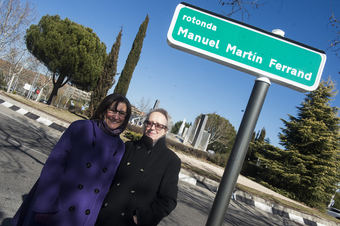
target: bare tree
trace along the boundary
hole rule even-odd
[[[28,2],[21,2],[21,0],[0,0],[0,57],[3,57],[5,55],[4,52],[8,51],[10,46],[18,41],[23,38],[23,36],[28,25],[32,22],[34,18],[34,14],[35,14],[33,9]]]
[[[250,14],[249,12],[249,8],[253,8],[257,9],[262,3],[261,4],[261,0],[218,0],[220,5],[224,7],[230,7],[230,9],[228,9],[229,13],[224,13],[225,15],[229,17],[237,13],[241,13],[241,17],[243,21],[244,18],[248,18]]]
[[[36,84],[40,77],[39,68],[41,64],[33,55],[29,55],[26,61],[28,66],[27,67],[26,69],[28,69],[33,72],[34,78],[27,96],[28,99],[30,99],[32,95],[35,90]]]
[[[44,76],[48,79],[43,80],[46,82],[41,83],[40,92],[36,99],[36,101],[39,101],[44,92],[45,89],[45,93],[49,93],[49,84],[53,83],[52,82],[52,77],[53,77],[51,72],[43,65],[41,66],[45,68],[44,70],[45,72]],[[47,95],[48,94],[45,94],[45,100]]]
[[[213,114],[208,114],[208,120],[206,125],[205,128],[210,134],[211,135],[209,141],[209,143],[212,143],[218,141],[223,141],[228,135],[228,133],[227,128],[231,126],[231,125],[229,122],[229,121],[215,113],[211,113]]]
[[[141,111],[145,113],[149,111],[151,108],[151,103],[150,99],[145,100],[145,99],[143,96],[137,103],[137,108]]]
[[[7,85],[7,92],[15,91],[17,87],[19,79],[23,76],[23,79],[25,79],[25,75],[30,74],[34,77],[32,85],[32,89],[34,88],[40,77],[40,73],[39,72],[41,67],[44,67],[34,56],[28,53],[27,49],[23,49],[17,48],[12,47],[8,52],[4,58],[8,62]],[[30,90],[28,97],[31,95],[34,90]]]
[[[329,20],[331,25],[335,32],[335,38],[331,40],[331,42],[330,46],[336,54],[337,55],[339,56],[340,52],[340,21],[335,17],[334,13],[333,13]]]
[[[21,51],[16,48],[11,48],[5,58],[9,63],[9,67],[8,74],[9,80],[7,86],[7,92],[10,92],[12,87],[13,83],[17,77],[22,71],[24,68],[22,61],[24,57],[25,53],[24,51]]]

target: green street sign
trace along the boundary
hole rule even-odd
[[[263,30],[207,11],[185,3],[181,3],[176,8],[167,36],[167,40],[170,46],[214,61],[248,73],[257,76],[263,76],[267,77],[272,81],[299,91],[313,91],[318,87],[326,59],[326,54],[322,51]]]

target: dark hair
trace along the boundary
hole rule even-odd
[[[127,110],[124,122],[123,123],[121,126],[122,129],[125,129],[127,125],[131,115],[131,105],[128,99],[125,97],[119,94],[110,94],[104,98],[95,111],[94,115],[91,118],[91,120],[100,120],[100,121],[104,119],[104,116],[108,108],[111,107],[112,104],[115,103],[113,107],[115,111],[116,110],[119,103],[125,103],[127,107]]]

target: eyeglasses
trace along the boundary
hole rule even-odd
[[[113,109],[109,109],[106,111],[110,114],[112,114],[117,115],[117,113],[120,118],[125,118],[125,117],[127,113],[123,111],[118,111]]]
[[[150,120],[145,120],[144,123],[146,127],[151,128],[152,128],[153,124],[154,125],[156,130],[159,131],[163,129],[165,129],[166,131],[167,127],[167,126],[154,122],[148,121]]]

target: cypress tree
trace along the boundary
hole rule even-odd
[[[338,169],[339,167],[339,117],[337,116],[338,108],[330,106],[331,98],[335,96],[334,85],[332,81],[328,80],[327,82],[322,82],[317,90],[308,93],[304,101],[298,109],[298,116],[296,117],[289,115],[289,122],[281,118],[286,128],[282,128],[282,132],[280,135],[281,144],[285,147],[290,156],[286,174],[289,175],[296,175],[291,177],[287,186],[288,191],[295,194],[296,198],[310,206],[320,208],[324,208],[330,200],[336,189],[336,184],[340,181]]]
[[[112,47],[110,52],[105,61],[104,68],[99,79],[98,80],[96,88],[94,89],[92,93],[89,107],[87,113],[87,114],[90,118],[99,104],[105,97],[106,96],[108,91],[113,85],[115,81],[114,77],[115,77],[117,70],[117,65],[119,52],[120,48],[122,32],[122,28],[117,36],[115,42]]]
[[[140,25],[139,30],[136,36],[129,54],[117,84],[114,90],[114,93],[117,93],[126,96],[132,76],[136,66],[139,60],[147,28],[149,20],[148,14],[143,23]]]

